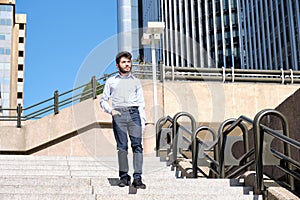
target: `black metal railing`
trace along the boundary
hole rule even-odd
[[[98,94],[102,93],[106,79],[118,72],[115,72],[110,74],[105,74],[103,77],[96,79],[95,75],[92,77],[90,82],[77,87],[73,89],[67,91],[60,94],[57,90],[54,92],[53,96],[47,99],[33,105],[23,108],[19,103],[16,109],[11,109],[1,108],[2,112],[9,112],[9,115],[4,115],[0,116],[0,121],[17,121],[17,126],[19,129],[22,125],[22,121],[38,119],[50,114],[58,114],[61,109],[66,107],[80,102],[91,98],[96,99]]]
[[[231,178],[236,176],[254,163],[254,160],[249,160],[250,156],[254,154],[254,150],[252,149],[249,150],[248,132],[248,128],[246,126],[243,122],[244,121],[251,123],[251,120],[244,116],[240,116],[237,120],[235,119],[229,119],[224,121],[220,126],[218,131],[219,135],[218,143],[220,146],[220,150],[219,154],[220,154],[219,160],[220,164],[219,168],[220,178]],[[244,154],[238,159],[238,163],[237,165],[232,163],[225,171],[225,149],[228,135],[237,127],[239,127],[242,133],[243,141]],[[230,126],[229,127],[225,129],[226,126]]]
[[[165,66],[161,63],[160,68],[161,68],[160,72],[164,72],[160,74],[161,80],[176,80],[199,81],[207,81],[230,82],[259,82],[270,83],[293,84],[300,83],[300,71],[286,70],[280,69],[282,70],[261,70],[247,69],[221,68],[203,68],[183,67]]]
[[[207,166],[210,166],[212,172],[216,174],[216,175],[220,175],[219,174],[215,168],[216,167],[212,167],[212,166],[216,166],[220,164],[215,160],[219,160],[219,147],[217,142],[213,147],[209,147],[209,145],[207,141],[202,141],[204,140],[197,136],[201,135],[201,133],[205,133],[208,131],[212,136],[212,141],[217,141],[217,137],[218,137],[215,131],[211,128],[207,126],[199,126],[194,132],[192,138],[192,177],[197,179],[198,173],[199,170],[205,177],[208,177],[205,172],[198,168],[199,164],[198,161],[199,157],[199,153],[197,152],[201,151],[202,152],[201,157],[202,162],[206,162],[206,158],[210,158],[211,162],[212,163]],[[211,158],[209,154],[206,152],[212,152],[214,157],[215,158]],[[201,147],[202,149],[199,148]]]
[[[162,129],[168,122],[171,124],[168,126],[166,127],[170,128],[170,125],[174,124],[173,123],[173,118],[172,118],[169,116],[166,117],[163,117],[158,120],[156,124],[156,144],[155,148],[156,152],[156,156],[159,156],[159,154],[158,154],[161,147],[160,144],[161,139],[167,140],[166,139],[167,138],[162,138]],[[169,141],[166,141],[166,143],[172,143],[171,138],[172,140],[172,138],[171,134],[167,135],[166,137],[170,138]]]
[[[211,128],[207,126],[201,126],[196,129],[192,128],[194,130],[191,138],[192,150],[192,177],[197,178],[199,170],[205,177],[208,177],[198,166],[204,166],[208,167],[211,173],[209,177],[225,178],[236,178],[243,172],[249,171],[252,166],[256,172],[257,193],[259,194],[264,193],[265,189],[263,176],[264,172],[264,165],[272,166],[281,169],[284,174],[288,177],[286,182],[282,183],[295,192],[295,179],[300,180],[300,176],[299,172],[300,168],[300,162],[292,158],[291,149],[292,146],[296,151],[294,152],[299,152],[300,148],[300,142],[289,137],[288,123],[284,115],[277,111],[272,109],[268,109],[258,112],[253,120],[245,116],[241,116],[237,119],[229,119],[224,121],[219,127],[218,134]],[[156,144],[156,150],[159,151],[159,140],[161,140],[160,133],[162,127],[167,121],[171,123],[173,140],[171,141],[170,150],[173,154],[171,156],[173,165],[177,164],[176,160],[178,158],[179,147],[177,146],[178,140],[178,131],[176,127],[178,123],[174,118],[168,117],[159,119],[156,128],[157,137]],[[231,154],[232,145],[226,148],[229,144],[227,144],[228,135],[233,132],[237,128],[239,128],[242,134],[242,138],[244,153],[238,158],[236,163],[225,163],[226,158],[225,154],[227,155]],[[282,121],[282,134],[277,129],[276,131],[262,124],[262,119],[265,117],[272,115],[276,116]],[[270,135],[283,143],[283,153],[271,147],[270,143],[274,140],[268,140],[264,138],[266,134]],[[212,141],[208,142],[203,140],[199,136],[204,132],[209,132],[212,136]],[[278,160],[279,165],[275,162],[267,163],[263,163],[264,159],[266,162],[270,156]],[[184,115],[189,117],[192,123],[193,119],[190,114],[184,112],[176,114],[177,118]],[[251,128],[253,136],[252,147],[250,150],[249,132],[247,132]],[[269,155],[267,150],[263,148],[269,147]],[[209,154],[213,152],[213,157]],[[199,155],[201,163],[199,165]],[[246,126],[246,122],[249,126]]]
[[[159,62],[157,71],[157,76],[161,82],[170,80],[174,81],[178,80],[195,81],[206,81],[229,82],[258,82],[269,83],[292,84],[300,84],[300,71],[295,71],[291,69],[287,70],[279,69],[281,70],[263,70],[249,69],[221,68],[201,68],[193,67],[171,66],[166,66],[161,62]],[[134,65],[135,67],[134,74],[138,77],[144,79],[152,79],[152,64],[144,64],[142,65]]]
[[[162,138],[161,135],[163,126],[169,122],[170,124],[168,127],[171,129],[169,137],[170,137],[170,141],[167,142],[171,144],[170,149],[169,149],[172,155],[170,159],[169,158],[169,163],[171,164],[177,160],[177,155],[183,150],[187,150],[190,145],[192,134],[196,126],[196,124],[195,120],[192,115],[186,112],[180,112],[176,114],[175,114],[173,118],[169,116],[160,118],[157,122],[156,125],[156,146],[157,156],[159,155],[158,152],[160,149],[160,140],[164,140],[167,138]],[[182,117],[186,117],[190,119],[190,130],[180,123],[179,124],[178,119]],[[179,136],[179,132],[180,130],[187,134],[187,138],[183,133],[180,138]],[[182,145],[178,145],[179,142]],[[188,143],[185,146],[184,143]]]
[[[300,174],[296,171],[300,171],[300,162],[296,160],[292,157],[291,151],[291,147],[295,148],[297,152],[300,152],[300,142],[290,138],[289,134],[289,130],[288,123],[286,118],[283,114],[276,110],[270,109],[265,109],[256,114],[254,120],[254,124],[255,148],[255,155],[257,186],[260,191],[264,191],[265,187],[263,181],[263,175],[264,169],[263,156],[264,138],[267,134],[272,136],[282,142],[283,142],[283,153],[273,148],[270,149],[273,156],[280,160],[280,164],[278,168],[285,172],[288,177],[288,181],[283,183],[287,186],[293,191],[295,191],[295,178],[300,181]],[[267,116],[275,116],[279,118],[281,122],[282,126],[282,133],[273,130],[266,126],[261,124],[262,119]]]
[[[192,153],[193,157],[192,161],[193,169],[193,177],[196,178],[198,173],[196,171],[199,165],[198,161],[198,157],[199,145],[203,150],[202,155],[204,163],[206,159],[208,163],[204,165],[209,167],[211,171],[216,177],[223,178],[233,178],[237,176],[242,172],[247,170],[250,166],[254,164],[254,160],[249,159],[254,153],[254,149],[249,149],[248,134],[248,130],[243,121],[244,120],[248,121],[248,118],[242,116],[237,119],[229,119],[224,121],[220,126],[217,135],[213,129],[206,126],[201,126],[194,132],[193,136],[192,145],[193,143]],[[230,145],[226,150],[228,135],[237,127],[239,127],[242,133],[243,140],[242,138],[244,154],[239,157],[235,162],[231,161],[225,166],[225,153],[229,158],[232,153]],[[209,131],[213,136],[213,140],[212,144],[208,144],[207,141],[204,141],[197,137],[201,131]],[[213,152],[214,156],[215,157],[211,157],[208,152]],[[235,143],[240,140],[235,139]]]
[[[190,138],[186,138],[187,142],[191,141],[191,137],[196,127],[196,122],[193,116],[190,114],[186,112],[180,112],[176,114],[175,114],[173,118],[172,133],[172,140],[173,138],[172,147],[173,151],[172,149],[173,156],[171,162],[176,162],[177,156],[177,155],[180,150],[178,147],[179,135],[179,127],[180,127],[186,131],[190,136]],[[190,119],[190,123],[191,129],[190,131],[183,126],[179,125],[178,121],[180,117],[187,117]]]

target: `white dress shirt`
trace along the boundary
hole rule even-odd
[[[111,115],[112,110],[116,108],[128,107],[137,106],[139,110],[142,126],[145,127],[146,117],[144,107],[145,109],[145,104],[144,100],[142,87],[139,79],[136,78],[131,74],[127,76],[121,76],[119,73],[115,76],[111,77],[106,81],[102,96],[100,100],[100,105],[103,110]],[[112,101],[112,108],[109,103],[109,99],[113,100]]]

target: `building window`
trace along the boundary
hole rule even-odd
[[[6,5],[0,5],[0,11],[8,11],[8,12],[12,11],[12,6]]]
[[[18,82],[23,82],[23,78],[18,78]]]
[[[19,43],[24,43],[24,37],[19,37]]]
[[[0,54],[5,55],[10,55],[10,49],[8,48],[4,49],[6,48],[0,48]]]
[[[19,57],[23,57],[24,55],[24,51],[19,51],[18,54]]]
[[[17,94],[17,98],[20,99],[24,98],[23,97],[23,93],[22,92],[18,92]]]
[[[12,20],[10,19],[0,19],[0,25],[2,25],[11,26],[12,24]]]
[[[18,69],[19,71],[23,71],[23,65],[22,64],[18,64]]]
[[[20,30],[24,30],[25,28],[24,24],[20,24],[19,27]]]

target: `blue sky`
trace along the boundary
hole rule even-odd
[[[78,77],[78,73],[89,59],[88,58],[96,48],[104,50],[111,49],[106,53],[117,51],[117,46],[116,42],[106,42],[117,35],[117,0],[91,0],[87,1],[71,0],[16,0],[16,12],[27,14],[26,48],[25,67],[25,77],[24,108],[51,97],[56,89],[61,93],[73,88]],[[92,70],[88,69],[88,76],[95,75],[99,78],[103,69],[98,69],[99,66],[106,69],[111,58],[102,65],[101,60],[98,54],[97,59],[91,66]],[[109,66],[113,68],[113,63]]]

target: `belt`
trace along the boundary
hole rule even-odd
[[[129,107],[119,107],[114,109],[114,110],[121,111],[132,111],[138,109],[138,106],[133,106]]]

